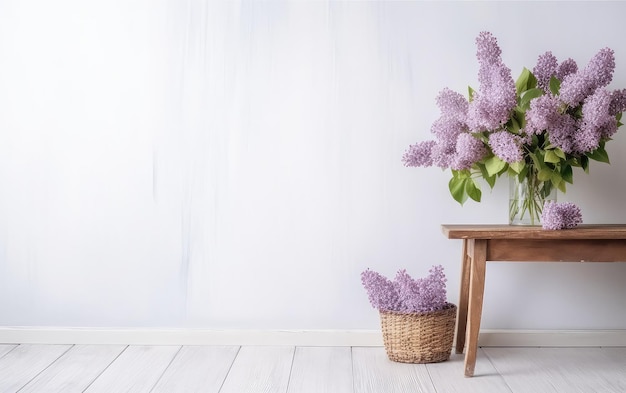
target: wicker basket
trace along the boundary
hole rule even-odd
[[[383,339],[388,358],[393,361],[407,363],[432,363],[446,361],[450,357],[454,335],[457,308],[454,304],[448,303],[443,310],[421,313],[405,313],[386,311],[380,311]]]

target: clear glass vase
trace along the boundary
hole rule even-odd
[[[556,201],[557,197],[556,191],[550,181],[544,182],[539,180],[533,171],[529,171],[529,174],[521,179],[517,176],[510,176],[509,218],[509,225],[518,225],[537,226],[541,225],[541,217],[544,204],[548,201]]]

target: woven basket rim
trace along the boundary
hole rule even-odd
[[[447,302],[441,309],[436,310],[432,311],[416,312],[407,312],[391,310],[378,310],[382,314],[406,315],[408,316],[411,315],[417,316],[422,315],[430,315],[440,313],[447,313],[458,308],[455,304]]]

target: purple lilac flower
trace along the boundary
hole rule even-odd
[[[505,162],[510,163],[518,162],[524,159],[521,144],[522,142],[520,137],[510,133],[510,132],[504,130],[492,133],[489,136],[489,144],[494,154]]]
[[[473,101],[469,103],[467,124],[472,131],[476,132],[497,129],[508,120],[512,109],[516,106],[517,102],[515,83],[511,75],[510,69],[503,64],[500,57],[501,51],[495,38],[489,32],[481,32],[476,40],[477,48],[477,58],[479,62],[479,90],[474,94]]]
[[[456,153],[456,144],[449,145],[449,144],[438,142],[433,147],[431,151],[431,157],[434,165],[440,168],[445,169],[450,167],[453,163],[455,159]]]
[[[483,143],[472,134],[470,133],[463,133],[458,136],[456,144],[456,155],[451,166],[452,169],[457,170],[469,169],[475,163],[479,161],[486,156],[488,152]]]
[[[594,93],[585,99],[582,109],[582,117],[579,121],[579,130],[574,136],[574,150],[580,153],[586,153],[597,149],[602,138],[607,138],[613,135],[617,130],[617,122],[615,116],[610,114],[609,110],[611,102],[611,93],[604,89],[599,87]]]
[[[405,270],[399,270],[396,275],[394,282],[396,286],[399,297],[400,307],[394,311],[412,312],[418,308],[419,306],[420,288],[415,280],[414,281]]]
[[[443,267],[439,265],[431,268],[427,277],[419,279],[414,279],[404,270],[399,270],[393,282],[379,274],[368,269],[361,273],[361,279],[373,307],[380,310],[404,312],[422,312],[435,311],[444,308],[447,303],[446,282],[447,280],[443,271]]]
[[[556,75],[557,70],[558,66],[558,60],[549,50],[542,55],[539,56],[537,62],[536,66],[532,70],[533,75],[537,78],[537,86],[545,91],[549,91],[550,84],[550,80],[552,76]]]
[[[609,112],[613,117],[619,113],[626,111],[626,89],[622,89],[620,90],[616,90],[611,93],[611,102],[609,108]]]
[[[578,72],[566,76],[563,80],[560,87],[559,96],[562,102],[563,102],[570,106],[575,107],[579,105],[584,99],[586,97],[593,92],[592,86],[584,73]]]
[[[440,309],[444,307],[446,303],[447,294],[446,291],[446,278],[441,265],[437,265],[432,267],[429,271],[429,275],[425,278],[419,279],[417,281],[422,288],[420,292],[421,307],[415,311],[432,311]]]
[[[367,292],[371,305],[375,308],[381,310],[396,310],[400,307],[399,296],[395,285],[390,280],[378,273],[368,269],[361,273],[361,281]]]
[[[559,120],[561,115],[559,112],[559,103],[557,99],[550,95],[543,95],[530,101],[530,107],[526,112],[526,121],[525,132],[529,134],[540,134],[544,131],[554,127]]]
[[[614,51],[609,48],[602,48],[590,61],[584,71],[585,75],[593,82],[591,82],[594,88],[605,87],[612,81],[615,64]]]
[[[399,270],[394,280],[400,300],[400,309],[396,311],[413,312],[425,312],[438,310],[443,308],[446,303],[446,293],[445,282],[447,281],[442,266],[434,266],[429,270],[429,274],[426,278],[414,279],[404,270]]]
[[[582,223],[582,215],[579,207],[570,202],[556,203],[558,202],[549,201],[544,204],[541,220],[543,229],[550,230],[568,229],[573,228]]]
[[[434,145],[435,145],[435,141],[422,141],[410,146],[404,154],[402,158],[403,163],[407,167],[427,167],[432,165],[433,161],[431,155],[431,151]]]
[[[436,101],[440,109],[442,117],[447,118],[462,124],[466,122],[468,107],[468,101],[463,95],[448,88],[444,88],[437,96]]]
[[[589,126],[581,120],[578,120],[579,125],[577,126],[578,130],[573,136],[574,150],[577,153],[585,153],[590,152],[596,150],[599,146],[602,135],[601,129],[591,126]]]
[[[468,112],[467,124],[470,129],[475,132],[497,129],[509,120],[512,109],[516,106],[517,102],[515,84],[511,76],[510,70],[503,65],[491,65],[485,68],[481,67],[480,73],[484,75],[478,79],[487,79],[488,83],[481,83],[479,91],[475,93],[473,100],[469,105]]]
[[[449,167],[455,162],[457,139],[459,135],[467,132],[467,127],[465,123],[465,119],[467,115],[467,100],[460,94],[446,88],[440,92],[436,99],[438,107],[440,107],[441,115],[431,126],[431,133],[435,135],[436,139],[432,141],[420,143],[410,146],[403,156],[403,160],[406,166],[430,166],[435,165],[444,169]]]
[[[501,62],[501,50],[497,43],[497,39],[489,32],[484,31],[479,33],[479,35],[476,39],[477,51],[477,58],[481,66],[488,64],[497,64]]]
[[[431,149],[431,154],[432,164],[444,169],[450,167],[454,160],[456,153],[456,148],[458,136],[466,132],[466,125],[450,117],[442,116],[434,122],[431,128],[431,132],[436,136],[436,142]]]
[[[559,66],[556,73],[556,77],[561,81],[568,75],[575,73],[578,71],[578,67],[576,62],[573,59],[569,58],[568,59],[562,62]]]
[[[615,66],[614,53],[610,48],[604,48],[597,53],[583,70],[567,75],[562,81],[560,89],[560,97],[562,101],[570,106],[575,107],[579,105],[585,98],[593,93],[596,89],[607,86],[612,80],[614,70]]]
[[[574,144],[574,136],[577,131],[576,120],[571,116],[565,113],[560,115],[557,121],[553,122],[550,129],[548,131],[548,136],[550,143],[559,148],[566,153],[572,153],[575,151]]]
[[[612,117],[608,119],[607,123],[600,127],[599,131],[602,139],[607,139],[611,137],[616,133],[618,129],[618,125],[616,117]]]
[[[456,139],[461,132],[465,132],[466,128],[464,124],[450,117],[441,116],[441,117],[434,121],[431,127],[431,131],[436,137],[438,141],[447,145],[452,145],[456,143]]]
[[[599,88],[591,95],[585,99],[582,109],[582,118],[587,125],[588,126],[597,128],[601,127],[614,117],[610,115],[609,110],[611,99],[611,95],[606,89]]]

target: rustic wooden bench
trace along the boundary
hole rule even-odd
[[[486,266],[487,261],[544,262],[626,262],[626,225],[582,225],[572,229],[552,231],[536,226],[484,225],[442,225],[442,232],[450,239],[463,239],[462,260],[462,271],[456,335],[456,353],[463,353],[465,345],[465,377],[472,377],[474,373],[483,302]]]

